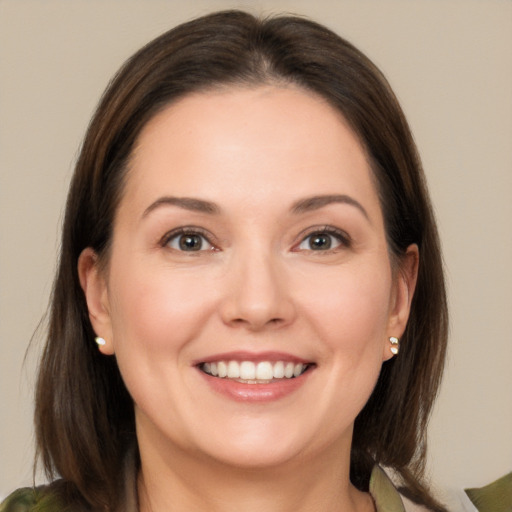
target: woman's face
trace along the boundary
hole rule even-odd
[[[400,336],[404,330],[413,289],[417,253],[410,249],[405,272],[392,272],[378,197],[363,149],[341,116],[317,96],[297,88],[266,87],[230,89],[188,96],[165,109],[149,122],[140,135],[127,176],[126,186],[114,223],[114,232],[108,271],[99,272],[92,251],[83,252],[79,268],[95,332],[107,340],[102,352],[115,355],[134,404],[140,448],[157,454],[176,453],[241,466],[264,467],[350,449],[353,421],[373,391],[383,361],[391,357],[389,336]]]

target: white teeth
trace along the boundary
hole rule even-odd
[[[273,368],[271,363],[269,362],[259,362],[256,368],[256,379],[261,380],[271,380],[273,377]]]
[[[236,361],[231,361],[228,363],[227,370],[227,377],[230,378],[240,378],[240,365],[238,365]]]
[[[248,383],[269,382],[274,379],[278,379],[298,377],[305,371],[308,366],[307,364],[280,361],[273,363],[266,361],[255,363],[251,361],[237,361],[232,360],[228,361],[221,361],[208,363],[204,363],[201,368],[204,372],[213,376],[221,378],[238,379],[242,380]]]
[[[227,376],[227,366],[225,362],[221,361],[217,363],[218,377],[223,378]]]
[[[294,368],[294,372],[293,373],[294,377],[297,377],[302,373],[303,369],[303,365],[301,364],[296,364]]]
[[[284,369],[284,364],[282,361],[278,361],[280,362],[275,363],[273,369],[273,377],[279,379],[279,378],[283,378],[285,374]]]
[[[249,361],[245,361],[240,364],[240,378],[244,380],[254,380],[256,377],[256,368],[254,363]]]

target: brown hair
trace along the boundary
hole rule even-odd
[[[426,445],[426,426],[442,375],[447,335],[447,311],[440,249],[437,231],[420,162],[408,125],[395,97],[383,75],[360,51],[325,27],[298,17],[278,17],[261,20],[241,11],[227,11],[209,15],[178,26],[149,43],[126,62],[107,89],[90,124],[76,166],[67,201],[60,261],[53,291],[48,339],[41,363],[36,395],[36,425],[39,456],[49,476],[59,473],[73,498],[94,507],[114,507],[119,497],[119,477],[125,452],[135,443],[133,405],[113,358],[104,357],[97,351],[85,301],[77,275],[77,259],[84,248],[91,246],[102,259],[108,259],[114,215],[123,189],[124,171],[141,128],[161,109],[186,94],[225,85],[255,85],[267,83],[290,83],[318,93],[343,115],[362,142],[372,166],[383,210],[390,254],[398,264],[408,245],[416,243],[420,250],[419,276],[407,329],[401,341],[401,356],[384,363],[376,388],[355,423],[351,462],[351,480],[360,490],[367,490],[372,466],[376,463],[395,468],[408,495],[435,510],[442,510],[422,483]]]

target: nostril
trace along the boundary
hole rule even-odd
[[[250,319],[240,318],[231,319],[230,324],[233,326],[237,326],[244,327],[249,330],[259,330],[266,327],[276,327],[280,326],[285,323],[284,319],[279,317],[271,318],[267,320],[263,319],[258,319],[254,318]]]

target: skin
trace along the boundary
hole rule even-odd
[[[372,498],[356,490],[349,482],[350,449],[354,420],[372,392],[383,362],[391,357],[389,338],[404,333],[416,279],[418,250],[411,245],[398,271],[392,271],[381,210],[365,151],[342,117],[318,96],[294,87],[263,86],[252,88],[233,88],[188,96],[166,108],[146,125],[138,140],[115,221],[112,247],[106,272],[102,270],[92,249],[86,249],[79,259],[79,273],[95,332],[107,340],[101,352],[116,356],[123,378],[134,400],[142,467],[139,482],[140,510],[297,511],[373,511]],[[213,390],[196,364],[207,357],[233,351],[252,353],[280,351],[313,363],[299,388],[281,398],[262,402],[235,400]],[[171,236],[174,229],[201,228],[201,251],[180,251],[179,236]],[[169,196],[213,202],[217,212],[196,211],[185,205],[161,201]],[[328,202],[304,208],[305,197],[343,195],[344,201]],[[327,225],[343,235],[324,235],[332,247],[312,245],[312,233],[325,233]]]

